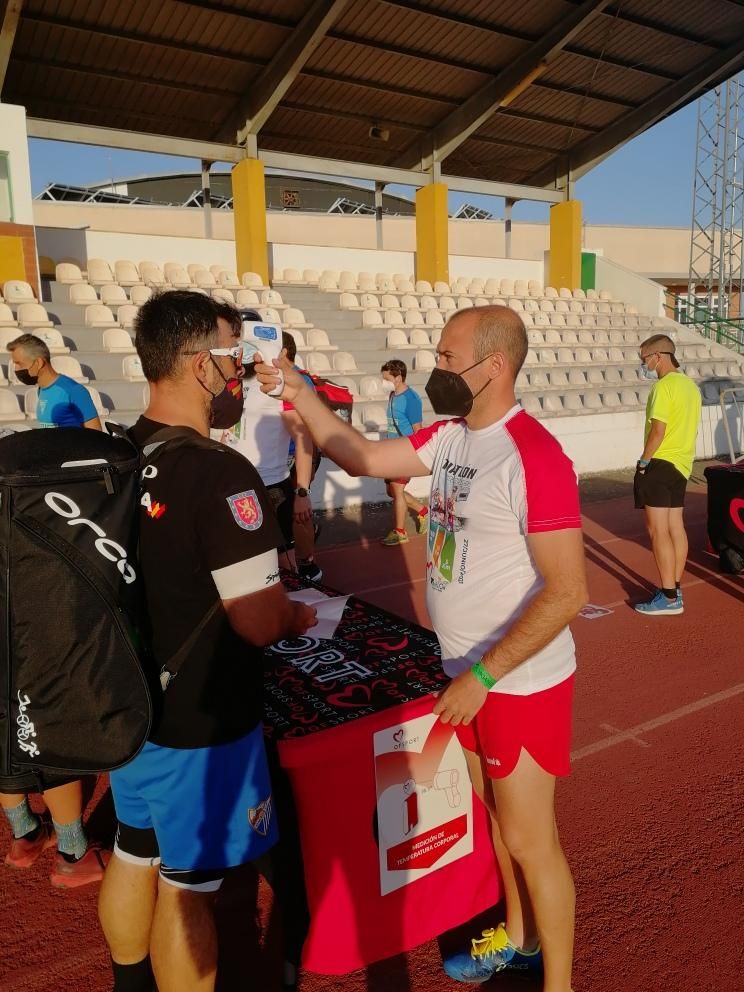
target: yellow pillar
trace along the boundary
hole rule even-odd
[[[558,289],[565,288],[573,290],[581,287],[581,203],[575,199],[552,205],[550,212],[550,244],[548,284]]]
[[[35,283],[35,278],[29,279],[26,270],[24,260],[24,248],[22,238],[11,235],[0,235],[0,284],[10,280],[20,280]]]
[[[266,223],[266,209],[264,167],[260,160],[247,158],[236,165],[232,171],[232,185],[235,234],[237,275],[240,280],[243,273],[251,271],[261,276],[265,285],[269,283]]]
[[[448,187],[441,183],[434,183],[418,188],[416,195],[416,280],[428,280],[432,285],[437,281],[449,282],[448,236]]]

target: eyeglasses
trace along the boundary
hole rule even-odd
[[[200,349],[199,351],[185,352],[182,354],[189,355],[200,354],[206,350],[210,355],[218,357],[231,357],[237,364],[242,364],[242,358],[244,349],[242,345],[226,348],[222,348]]]
[[[646,364],[651,357],[665,355],[674,355],[674,352],[662,351],[657,351],[649,354],[645,356],[640,356],[640,359],[643,364]]]

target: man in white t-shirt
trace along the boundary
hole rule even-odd
[[[506,307],[494,306],[460,311],[446,324],[438,348],[438,362],[425,389],[436,413],[458,418],[435,423],[406,438],[370,441],[329,412],[285,362],[280,364],[285,380],[283,398],[291,401],[320,447],[351,474],[384,478],[432,475],[427,564],[427,606],[441,646],[444,669],[453,679],[434,707],[442,722],[453,725],[465,750],[473,785],[491,811],[495,849],[503,877],[507,909],[505,922],[474,940],[470,951],[445,960],[446,973],[460,982],[484,982],[497,970],[544,971],[544,992],[570,992],[575,900],[571,874],[557,836],[554,809],[555,778],[569,772],[574,646],[567,626],[587,599],[577,480],[572,465],[553,436],[518,405],[513,386],[527,352],[527,336],[519,315]],[[273,366],[257,365],[257,375],[267,392],[276,386],[278,376]]]

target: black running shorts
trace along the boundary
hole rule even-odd
[[[688,480],[672,463],[662,459],[651,459],[644,473],[637,470],[634,479],[634,489],[635,507],[640,510],[646,507],[657,508],[679,508],[684,506],[685,494]]]

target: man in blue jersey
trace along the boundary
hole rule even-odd
[[[26,333],[10,342],[7,347],[12,357],[16,377],[24,386],[38,386],[36,417],[40,427],[81,427],[102,430],[101,424],[89,391],[82,385],[69,377],[59,373],[52,366],[48,345],[37,336]]]
[[[422,401],[418,393],[406,384],[407,370],[406,364],[397,358],[386,362],[381,368],[383,386],[389,393],[387,413],[387,438],[410,437],[422,427],[423,415]],[[425,533],[427,524],[428,508],[404,490],[410,478],[385,479],[388,494],[393,500],[394,527],[381,543],[386,546],[395,546],[408,542],[405,524],[406,513],[410,511],[414,516],[417,533]]]

